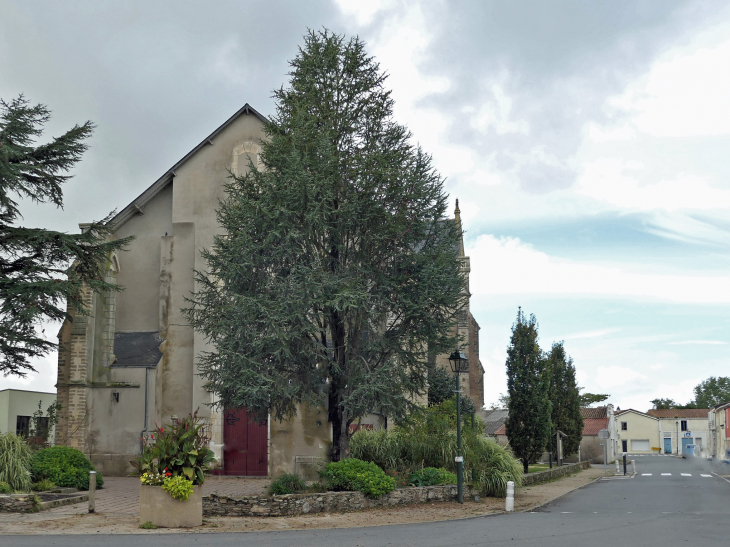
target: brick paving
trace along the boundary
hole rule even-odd
[[[108,515],[137,515],[139,510],[139,479],[135,477],[106,477],[103,489],[96,491],[96,513]],[[209,476],[203,486],[203,494],[217,493],[223,495],[260,495],[265,493],[270,483],[269,479],[261,478],[227,477]],[[77,504],[64,506],[32,514],[0,513],[0,523],[25,521],[30,522],[61,519],[68,516],[88,513],[88,503],[84,502]]]

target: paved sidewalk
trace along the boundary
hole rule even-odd
[[[104,487],[96,492],[96,512],[110,516],[117,515],[137,515],[139,510],[139,495],[140,483],[138,477],[109,477],[104,479]],[[203,486],[203,495],[214,493],[232,495],[262,495],[267,489],[271,481],[266,478],[249,478],[209,476]],[[0,513],[0,523],[25,521],[32,522],[62,518],[72,515],[88,514],[88,502],[59,507],[50,510],[32,514],[24,514]]]

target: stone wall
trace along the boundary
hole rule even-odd
[[[572,464],[565,464],[562,466],[547,470],[528,474],[523,476],[522,481],[522,485],[524,486],[536,484],[574,473],[590,467],[590,462],[584,461],[584,462]]]
[[[457,485],[440,486],[418,487],[398,489],[378,499],[370,499],[360,492],[332,492],[309,494],[295,494],[270,497],[256,496],[244,497],[222,496],[212,494],[203,498],[203,515],[208,516],[289,516],[325,512],[348,512],[373,507],[391,506],[438,501],[452,501],[457,499]],[[470,498],[474,494],[469,487],[465,486],[463,495]]]
[[[36,495],[32,493],[28,494],[20,494],[0,495],[0,512],[26,513],[39,511],[39,508],[36,503]]]

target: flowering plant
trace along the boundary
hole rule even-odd
[[[204,423],[197,415],[197,411],[184,419],[174,419],[172,424],[162,427],[155,427],[155,431],[148,436],[143,437],[143,451],[136,461],[129,462],[140,472],[141,484],[163,485],[166,479],[174,477],[183,476],[194,485],[200,485],[204,483],[205,477],[215,459],[213,451],[208,447],[209,439],[205,432]]]

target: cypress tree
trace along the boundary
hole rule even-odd
[[[506,433],[513,452],[523,463],[524,472],[528,473],[528,465],[538,460],[545,450],[549,437],[550,429],[549,368],[538,344],[538,325],[534,314],[527,321],[520,309],[515,323],[512,328],[512,336],[508,348],[506,365],[508,382],[509,416],[506,422]]]
[[[96,291],[120,290],[118,286],[104,282],[105,269],[112,252],[123,247],[129,240],[106,241],[111,230],[107,223],[110,217],[90,224],[83,234],[72,234],[18,225],[18,220],[22,218],[17,200],[24,198],[39,204],[48,203],[63,208],[62,186],[70,177],[67,173],[80,159],[87,146],[84,142],[94,130],[91,121],[77,126],[43,144],[35,144],[43,133],[43,126],[50,118],[50,113],[44,105],[31,105],[21,96],[8,103],[0,99],[0,372],[22,377],[35,370],[30,363],[31,358],[43,356],[56,348],[57,344],[45,339],[39,331],[42,322],[67,319],[67,305],[77,313],[86,313],[81,298],[85,285]]]
[[[576,382],[575,369],[572,358],[566,355],[563,342],[555,342],[547,358],[550,378],[551,426],[553,435],[559,430],[568,436],[563,438],[563,457],[566,458],[576,453],[582,439],[583,425],[583,419],[580,412],[581,407],[579,389]],[[558,453],[557,442],[553,441],[553,455],[556,462]]]
[[[460,226],[445,220],[447,201],[441,177],[432,166],[431,158],[411,142],[410,132],[392,119],[393,101],[377,62],[366,55],[363,42],[324,32],[310,32],[291,65],[289,86],[275,91],[276,112],[264,126],[265,135],[260,156],[261,169],[250,163],[247,175],[232,179],[217,214],[223,233],[203,255],[209,271],[197,273],[198,290],[186,312],[191,324],[215,346],[216,351],[199,356],[199,370],[222,405],[280,419],[294,415],[298,403],[326,403],[333,434],[332,461],[349,457],[349,425],[373,410],[403,420],[427,388],[428,350],[437,354],[452,351],[457,342],[454,330],[465,284],[458,253]]]

